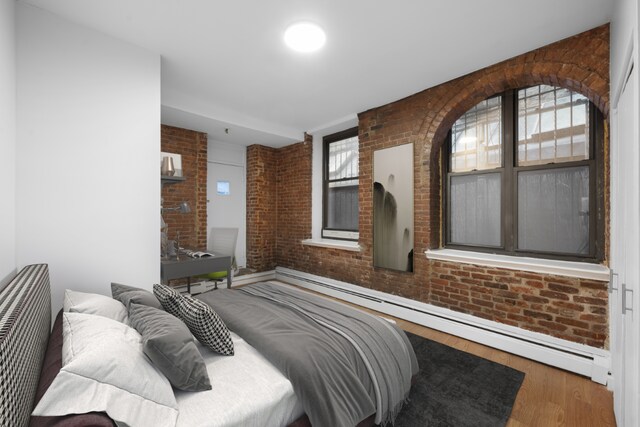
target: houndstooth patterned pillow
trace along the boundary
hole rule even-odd
[[[186,324],[191,332],[200,342],[218,353],[225,355],[234,355],[234,350],[233,343],[228,329],[224,323],[211,307],[204,302],[194,299],[189,296],[183,296],[179,302],[180,317]]]
[[[179,309],[179,303],[183,296],[179,292],[172,288],[166,285],[160,284],[153,284],[153,292],[155,296],[160,302],[165,311],[179,318],[180,318]]]

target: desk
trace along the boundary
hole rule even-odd
[[[220,271],[227,270],[227,288],[231,287],[232,280],[231,271],[231,256],[223,255],[217,255],[212,257],[196,258],[192,258],[181,254],[179,259],[175,259],[161,260],[161,282],[166,285],[169,280],[194,276]],[[188,283],[188,291],[190,294],[190,280]]]

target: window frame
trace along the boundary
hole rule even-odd
[[[359,178],[359,169],[358,176],[333,180],[329,180],[329,148],[331,144],[350,138],[359,136],[358,126],[328,135],[323,137],[323,174],[322,223],[321,237],[335,240],[354,241],[359,241],[359,217],[358,220],[358,230],[352,230],[332,228],[327,226],[328,214],[328,194],[329,184],[333,182],[356,180],[358,181],[358,216],[359,214],[359,189],[360,185]],[[358,143],[358,157],[359,153],[359,141]]]
[[[518,120],[517,113],[518,91],[538,85],[532,85],[503,92],[493,96],[502,96],[502,120],[503,124],[502,157],[502,167],[490,169],[460,172],[451,172],[450,167],[452,136],[451,129],[447,135],[441,157],[441,168],[443,172],[442,187],[443,246],[447,248],[516,256],[597,263],[604,259],[604,191],[604,141],[605,123],[603,115],[593,103],[589,101],[588,117],[589,129],[589,158],[583,160],[521,166],[517,166],[517,144]],[[518,249],[518,173],[523,172],[576,167],[589,166],[589,253],[584,255],[567,253]],[[451,243],[451,216],[450,193],[452,176],[475,175],[498,172],[502,174],[501,187],[501,226],[500,247],[493,246]]]

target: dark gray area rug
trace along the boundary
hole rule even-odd
[[[510,416],[515,398],[524,378],[524,373],[506,366],[496,363],[413,334],[407,333],[415,351],[420,368],[417,380],[412,387],[408,402],[403,408],[395,422],[395,427],[440,426],[493,426],[504,426]]]

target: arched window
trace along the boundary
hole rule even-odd
[[[521,255],[590,261],[602,260],[603,200],[602,158],[603,120],[596,107],[582,95],[564,88],[541,85],[506,92],[481,102],[462,115],[454,124],[449,135],[445,160],[445,243],[447,247]]]

